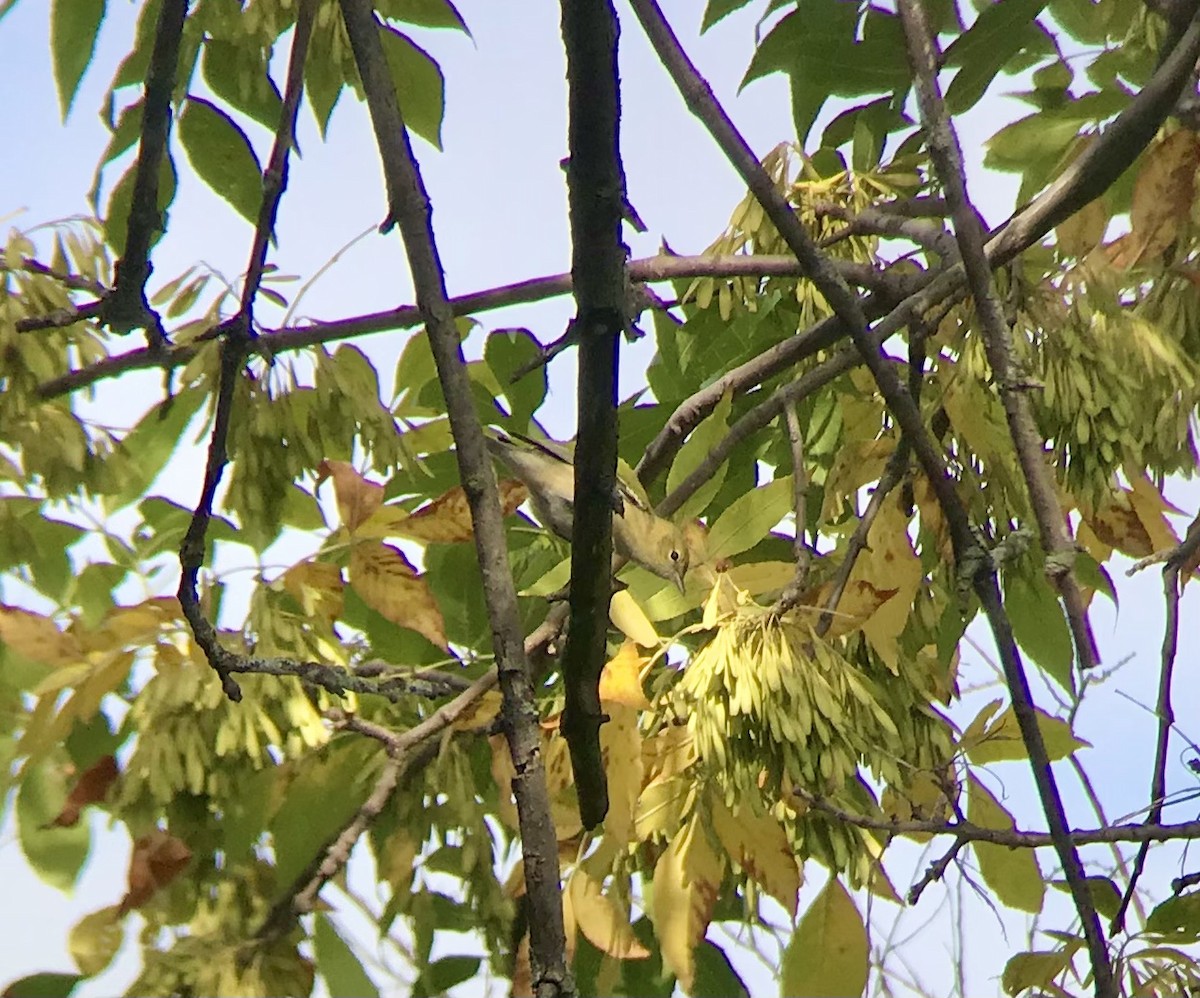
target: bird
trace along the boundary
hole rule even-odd
[[[571,540],[573,523],[574,465],[565,446],[553,441],[544,443],[519,435],[493,429],[486,438],[490,454],[528,487],[533,509],[544,525],[564,539]],[[616,553],[674,584],[683,592],[689,563],[689,547],[683,532],[676,524],[653,513],[637,493],[618,478],[613,495],[613,542]]]

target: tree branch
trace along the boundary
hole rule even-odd
[[[1088,668],[1098,664],[1098,653],[1081,592],[1069,571],[1075,547],[1066,533],[1066,520],[1045,460],[1044,447],[1015,364],[1011,334],[996,293],[984,245],[985,231],[982,220],[969,200],[958,138],[948,118],[936,78],[942,57],[920,0],[897,0],[928,147],[952,213],[958,246],[984,334],[985,351],[993,371],[1049,563],[1053,558],[1057,571],[1046,570],[1059,587],[1071,626],[1081,667]],[[1077,851],[1068,836],[1068,822],[1044,746],[1026,677],[1010,646],[1003,659],[1014,711],[1033,770],[1033,775],[1088,946],[1098,997],[1117,994],[1108,947]],[[1001,610],[993,571],[987,583],[978,575],[976,587],[982,599],[993,604],[998,612],[990,616],[995,631],[1011,630]]]
[[[589,831],[601,823],[608,810],[607,782],[600,747],[600,729],[606,718],[599,698],[599,680],[606,659],[611,573],[597,568],[611,564],[613,503],[618,449],[617,388],[620,338],[627,324],[625,301],[625,250],[621,240],[624,182],[619,153],[620,100],[617,61],[618,24],[611,0],[562,0],[561,12],[569,97],[569,164],[567,168],[572,246],[572,274],[577,312],[573,324],[579,347],[570,592],[570,620],[563,660],[565,706],[559,727],[569,747],[582,824]]]
[[[400,231],[450,420],[462,485],[469,505],[503,697],[502,722],[516,770],[514,785],[531,907],[531,948],[537,995],[573,994],[574,990],[566,960],[557,842],[550,809],[536,708],[521,637],[520,619],[496,483],[479,421],[431,225],[431,206],[409,139],[369,0],[341,0],[342,15],[368,104],[388,192],[388,217]]]

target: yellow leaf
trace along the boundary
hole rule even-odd
[[[636,708],[611,701],[606,708],[611,719],[600,728],[600,740],[608,780],[609,808],[604,821],[605,835],[622,844],[634,839],[634,820],[643,780],[642,738],[638,726],[638,713]]]
[[[636,644],[628,640],[623,644],[614,658],[605,664],[599,682],[599,694],[602,702],[606,701],[625,705],[638,709],[648,709],[650,704],[643,691],[640,676],[640,671],[646,661],[638,653]]]
[[[74,635],[62,632],[50,618],[19,608],[0,606],[0,640],[24,658],[50,666],[62,666],[79,662],[83,654],[80,644]]]
[[[654,870],[651,916],[664,960],[685,991],[691,991],[695,974],[694,950],[706,933],[724,872],[724,859],[711,848],[697,817],[693,816],[685,828],[676,835],[659,859]]]
[[[815,998],[837,998],[863,994],[868,978],[868,939],[862,918],[854,902],[838,879],[832,876],[804,914],[785,950],[781,968],[781,996],[811,996]]]
[[[452,723],[451,728],[456,731],[468,731],[477,730],[491,721],[499,714],[502,702],[501,694],[495,690],[489,690]]]
[[[473,528],[468,502],[461,486],[456,486],[396,524],[395,532],[400,536],[426,543],[449,543],[470,541],[473,537]],[[505,516],[511,515],[528,497],[528,489],[519,481],[506,479],[499,482],[501,505]]]
[[[1130,210],[1131,236],[1138,248],[1137,261],[1152,261],[1160,257],[1175,239],[1180,221],[1190,216],[1195,193],[1195,173],[1200,161],[1200,142],[1195,133],[1187,129],[1180,129],[1151,147],[1146,153],[1134,186]]]
[[[967,749],[967,754],[972,763],[983,765],[1004,761],[1029,760],[1014,711],[1010,705],[979,737],[973,738],[972,743]],[[1041,709],[1035,708],[1038,726],[1051,762],[1069,756],[1078,749],[1090,747],[1090,743],[1076,737],[1067,721],[1053,717]]]
[[[415,631],[443,650],[448,650],[442,614],[425,581],[397,548],[381,543],[365,542],[355,545],[351,550],[349,570],[351,585],[366,604],[394,623]]]
[[[581,867],[577,867],[568,883],[568,893],[575,924],[592,945],[607,955],[616,959],[643,959],[649,956],[649,952],[634,935],[629,916],[614,899],[602,893],[600,884]]]
[[[284,572],[280,580],[284,588],[300,605],[308,616],[321,618],[328,627],[342,614],[344,585],[340,568],[330,563],[311,561],[306,561],[293,566]]]
[[[976,841],[973,845],[982,878],[1003,905],[1036,914],[1042,910],[1045,882],[1032,850],[1018,849]],[[984,828],[1010,830],[1015,826],[1012,817],[980,782],[971,776],[968,781],[968,820]]]
[[[782,826],[772,816],[755,814],[748,806],[741,808],[735,816],[716,796],[710,798],[711,816],[715,833],[729,856],[787,910],[791,918],[795,917],[801,880],[801,870]]]
[[[1076,212],[1055,228],[1056,239],[1060,253],[1066,256],[1082,258],[1098,244],[1105,234],[1110,218],[1103,199],[1099,198]]]
[[[905,628],[924,575],[920,561],[914,550],[908,533],[909,519],[901,508],[901,498],[898,492],[885,502],[868,535],[868,548],[859,559],[851,576],[851,583],[866,582],[870,587],[869,598],[858,605],[860,610],[874,600],[880,600],[879,604],[862,623],[863,632],[876,651],[893,672],[897,671],[899,658],[898,639]],[[883,596],[890,590],[894,595]]]
[[[327,477],[332,479],[341,523],[351,534],[372,515],[382,503],[384,490],[382,485],[368,481],[347,462],[323,460],[317,467],[317,483],[318,487]]]
[[[1168,512],[1179,513],[1178,508],[1167,502],[1144,473],[1131,478],[1130,503],[1146,531],[1154,550],[1161,551],[1168,550],[1180,543],[1176,533],[1164,514]]]
[[[1132,502],[1133,493],[1124,489],[1117,489],[1102,506],[1090,513],[1084,512],[1084,521],[1099,542],[1132,558],[1144,558],[1155,552],[1154,542]]]
[[[661,644],[661,640],[654,627],[627,589],[623,589],[613,594],[610,603],[610,618],[613,624],[630,639],[640,645],[647,647],[656,647]]]

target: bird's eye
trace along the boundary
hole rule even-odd
[[[678,550],[673,550],[669,553],[672,560],[677,562],[680,558],[680,554]]]

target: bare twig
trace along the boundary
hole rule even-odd
[[[370,0],[340,0],[343,18],[367,101],[381,159],[388,196],[388,219],[399,227],[446,404],[462,483],[469,506],[503,698],[502,721],[516,772],[513,784],[517,805],[531,911],[531,954],[537,995],[571,995],[575,990],[566,962],[557,842],[550,810],[535,703],[520,631],[520,620],[496,484],[479,421],[431,225],[431,205],[411,146]]]
[[[157,202],[161,162],[166,155],[181,39],[189,0],[164,0],[158,18],[154,43],[146,76],[141,135],[123,253],[115,268],[115,288],[103,305],[103,321],[116,332],[128,332],[138,328],[146,328],[151,348],[165,341],[159,318],[150,307],[145,290],[152,269],[149,256],[156,234],[163,229],[163,219]]]
[[[1156,823],[1160,821],[1166,796],[1166,771],[1171,730],[1174,723],[1172,699],[1172,681],[1178,646],[1181,560],[1170,559],[1163,570],[1163,586],[1166,617],[1160,655],[1160,678],[1156,711],[1158,722],[1155,758],[1151,775],[1150,800],[1147,823]],[[1135,857],[1132,872],[1118,909],[1111,922],[1110,933],[1123,932],[1126,912],[1135,895],[1137,883],[1144,868],[1150,843],[1143,841]],[[1200,537],[1200,531],[1189,531],[1189,541],[1194,533]]]

